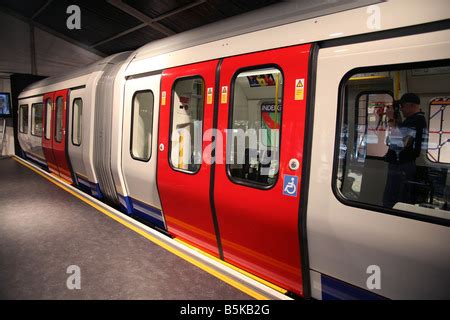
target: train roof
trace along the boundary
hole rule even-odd
[[[210,24],[147,44],[133,52],[119,53],[105,58],[97,62],[61,76],[51,77],[37,82],[27,87],[19,97],[31,96],[38,89],[74,79],[79,79],[96,71],[101,71],[106,63],[119,63],[129,57],[127,66],[121,76],[129,76],[162,70],[166,68],[246,53],[293,45],[348,37],[449,19],[448,0],[431,0],[425,4],[422,0],[392,0],[388,1],[366,0],[342,0],[330,5],[330,1],[324,1],[319,5],[314,1],[307,2],[289,1]],[[380,18],[380,25],[370,25],[370,18],[378,13]]]
[[[152,42],[134,51],[134,58],[128,67],[125,75],[132,75],[159,70],[170,67],[274,48],[306,43],[337,39],[351,36],[371,33],[449,19],[450,13],[447,0],[432,0],[426,3],[421,0],[392,0],[388,1],[338,1],[331,7],[328,0],[328,7],[318,7],[313,11],[309,10],[308,2],[289,1],[281,4],[276,8],[268,7],[246,14],[227,19],[163,39]],[[378,14],[380,18],[380,25],[373,24],[371,18]],[[375,3],[375,7],[367,6]]]
[[[94,72],[103,70],[107,64],[113,64],[120,63],[125,60],[130,56],[131,52],[132,51],[115,54],[104,58],[98,61],[81,68],[78,68],[72,71],[59,76],[55,76],[43,79],[32,84],[28,86],[23,90],[19,96],[19,99],[24,98],[35,95],[41,93],[40,91],[53,91],[49,89],[44,89],[54,85],[59,84],[65,82],[69,82],[71,83],[70,87],[75,87],[81,85],[86,85],[87,77]]]

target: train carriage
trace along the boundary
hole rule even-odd
[[[450,193],[448,187],[450,116],[447,112],[450,94],[450,38],[448,3],[437,0],[427,7],[420,1],[396,0],[298,21],[281,20],[265,28],[241,20],[242,30],[217,24],[151,43],[131,53],[117,54],[73,74],[41,81],[25,89],[19,97],[19,140],[25,156],[89,193],[168,234],[299,296],[318,299],[449,298],[450,240],[448,202]],[[385,157],[394,138],[385,111],[409,91],[420,97],[420,106],[427,123],[420,154],[414,162],[418,176],[413,180],[401,180],[414,197],[407,201],[393,193],[393,205],[386,202],[390,166]],[[371,13],[379,10],[382,25],[370,25]],[[409,14],[402,14],[406,5]]]

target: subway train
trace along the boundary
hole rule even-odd
[[[196,29],[147,44],[135,51],[116,54],[67,74],[45,79],[28,86],[18,97],[18,137],[24,158],[86,193],[167,234],[286,290],[292,296],[320,299],[450,299],[450,293],[450,170],[450,77],[450,39],[448,1],[438,0],[430,2],[396,0],[324,15],[314,18],[271,21],[256,26],[238,18]],[[419,143],[420,153],[413,162],[415,176],[402,177],[396,192],[386,188],[392,167],[385,156],[394,144],[386,110],[393,107],[405,93],[413,93],[420,98],[420,109],[426,121],[426,131]],[[393,204],[386,204],[386,193],[395,199]]]

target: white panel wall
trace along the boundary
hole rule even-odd
[[[3,146],[3,144],[1,140],[0,143],[0,157],[3,156],[10,155],[14,154],[14,141],[13,126],[12,119],[10,118],[6,120],[6,142]],[[8,92],[11,94],[9,75],[0,73],[0,92]]]

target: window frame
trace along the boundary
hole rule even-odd
[[[19,128],[18,128],[20,133],[24,134],[28,134],[29,132],[29,127],[28,123],[29,121],[29,104],[21,104],[19,107]],[[21,124],[23,124],[22,120],[23,116],[21,113],[23,111],[21,111],[25,106],[27,110],[27,130],[22,131],[21,129]],[[25,127],[24,124],[22,127]]]
[[[45,112],[45,119],[44,118],[43,121],[45,120],[44,132],[44,139],[50,141],[51,139],[51,132],[52,118],[53,98],[49,97],[45,100],[44,104]],[[50,128],[47,128],[48,109],[48,101],[50,101]],[[47,139],[47,133],[49,133],[49,137]]]
[[[442,60],[419,61],[415,62],[358,67],[352,69],[346,72],[342,77],[338,85],[337,108],[335,139],[333,154],[332,172],[331,181],[331,189],[336,199],[343,205],[367,211],[364,213],[375,213],[386,214],[404,218],[446,226],[450,226],[450,219],[446,219],[408,211],[404,211],[372,204],[355,201],[345,198],[337,187],[337,183],[339,163],[339,158],[340,136],[342,129],[341,120],[345,113],[345,96],[346,94],[345,85],[352,76],[359,73],[378,72],[395,71],[450,66],[450,59],[440,59]]]
[[[202,94],[203,96],[202,124],[202,128],[201,132],[202,134],[201,138],[202,142],[202,155],[203,153],[203,143],[204,127],[205,129],[204,123],[204,119],[206,100],[205,102],[206,96],[205,97],[206,89],[206,83],[203,76],[199,74],[195,74],[197,75],[182,76],[175,79],[172,84],[171,89],[171,97],[170,112],[169,133],[169,137],[168,142],[169,140],[168,159],[169,165],[172,170],[186,174],[193,175],[197,174],[202,168],[203,160],[196,171],[190,171],[181,169],[174,167],[171,161],[172,147],[172,138],[171,140],[172,134],[173,121],[174,103],[174,95],[175,91],[174,89],[179,81],[186,80],[191,80],[196,78],[200,78],[203,82],[204,86],[204,90]]]
[[[131,108],[131,112],[130,133],[130,154],[132,158],[132,159],[143,162],[149,162],[152,157],[152,155],[153,141],[152,142],[151,140],[150,149],[149,147],[150,153],[148,159],[138,158],[140,157],[135,157],[133,154],[133,144],[134,122],[134,116],[135,98],[137,94],[142,93],[150,92],[153,96],[152,113],[151,137],[152,139],[153,140],[153,128],[154,120],[153,122],[155,101],[155,96],[154,92],[150,89],[144,89],[142,90],[138,90],[134,92],[132,98],[131,103],[132,101]]]
[[[285,107],[285,97],[284,93],[285,75],[283,69],[277,64],[272,63],[268,64],[265,64],[241,67],[242,68],[237,69],[231,78],[229,86],[230,90],[228,109],[228,119],[227,130],[233,130],[232,126],[233,122],[234,97],[235,83],[237,78],[240,73],[261,69],[265,69],[272,68],[277,69],[282,74],[283,84],[281,88],[281,98],[282,107],[280,119],[279,144],[279,154],[278,159],[279,163],[276,178],[272,184],[267,185],[249,180],[233,177],[230,170],[230,164],[225,162],[226,170],[226,174],[228,178],[232,183],[243,186],[261,190],[270,190],[278,184],[280,173],[281,164],[282,146],[283,111]],[[226,150],[229,150],[228,145],[229,141],[228,136],[227,141]],[[225,157],[229,157],[227,153]]]
[[[43,118],[44,112],[43,113],[44,107],[44,103],[42,102],[35,102],[37,103],[32,103],[31,108],[31,115],[32,115],[31,119],[32,125],[33,125],[33,108],[40,104],[42,105],[42,123],[44,120],[44,116]],[[33,127],[34,126],[31,126],[31,130],[30,132],[32,136],[38,137],[42,138],[43,134],[43,130],[42,129],[41,135],[33,134]],[[34,122],[35,123],[36,123],[35,119]],[[35,113],[36,115],[36,112]],[[43,129],[43,126],[42,127]]]
[[[81,146],[82,142],[82,125],[80,125],[79,135],[80,139],[79,140],[79,144],[76,144],[74,141],[74,129],[75,107],[74,109],[75,103],[77,100],[81,101],[81,113],[82,115],[83,107],[84,103],[82,97],[77,97],[73,99],[72,104],[72,124],[71,137],[72,145],[77,146]],[[80,115],[78,122],[82,124],[82,119]]]

